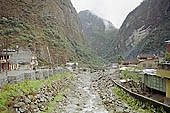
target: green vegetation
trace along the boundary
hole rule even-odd
[[[91,65],[91,66],[98,65],[98,66],[101,65],[105,62],[101,57],[97,56],[97,53],[96,53],[89,48],[85,46],[80,45],[74,41],[72,41],[72,45],[75,51],[75,52],[80,60],[82,64]]]
[[[125,61],[125,59],[122,55],[118,55],[117,58],[119,64],[123,61]]]
[[[21,82],[17,84],[9,84],[2,88],[0,94],[0,111],[4,111],[4,113],[6,113],[8,110],[8,106],[13,99],[17,96],[22,96],[24,94],[32,94],[36,92],[43,84],[43,81],[23,81],[25,82]]]
[[[170,59],[170,53],[166,52],[164,56],[166,61],[168,61],[169,63]]]
[[[56,106],[56,102],[61,100],[65,97],[63,95],[67,93],[67,90],[63,90],[65,91],[61,91],[57,94],[59,95],[56,95],[56,96],[53,101],[52,100],[49,104],[48,102],[48,110],[45,112],[40,112],[43,113],[53,113],[51,112],[55,111]]]
[[[86,45],[81,45],[77,42],[73,40],[71,40],[64,36],[58,33],[55,29],[51,28],[42,28],[44,29],[39,28],[39,30],[34,26],[28,25],[22,21],[21,20],[17,20],[4,18],[0,19],[0,28],[4,28],[0,30],[0,39],[2,40],[0,43],[1,46],[2,44],[4,48],[6,46],[4,45],[7,38],[8,47],[10,48],[14,48],[15,50],[16,44],[20,46],[26,46],[30,48],[32,50],[36,50],[38,52],[43,50],[40,50],[40,46],[45,45],[49,46],[50,52],[52,51],[54,57],[59,57],[64,59],[63,55],[69,59],[66,60],[71,61],[78,61],[83,64],[90,65],[102,65],[103,62],[104,64],[104,60],[96,55],[97,54],[90,49],[91,48],[86,47]],[[41,65],[44,65],[49,64],[46,60],[42,58],[38,58],[41,59]],[[61,64],[63,63],[65,62],[61,62]]]
[[[124,71],[122,71],[120,75],[120,78],[127,80],[127,79],[131,79],[136,82],[138,82],[136,83],[142,82],[142,76],[138,74],[140,73],[133,72],[126,70]]]
[[[118,87],[114,87],[113,90],[116,94],[116,96],[117,96],[126,103],[133,109],[141,113],[156,113],[154,112],[159,113],[166,113],[163,108],[164,107],[156,108],[152,105],[148,103],[143,103],[129,96],[123,91],[119,88]]]
[[[81,11],[78,15],[80,19],[80,21],[82,25],[83,30],[88,42],[90,48],[92,48],[97,54],[103,58],[105,58],[105,57],[110,49],[110,48],[112,45],[112,41],[114,41],[118,31],[118,29],[114,28],[114,27],[111,22],[108,21],[109,28],[108,30],[107,25],[106,27],[104,21],[107,21],[91,13],[91,12],[87,10],[85,11]],[[92,24],[89,24],[90,23]]]
[[[62,74],[56,75],[47,80],[26,80],[17,84],[9,84],[2,88],[0,94],[0,109],[1,113],[7,113],[9,112],[8,105],[11,105],[9,104],[14,103],[13,100],[18,96],[22,96],[26,94],[31,95],[33,95],[37,93],[38,89],[42,87],[44,85],[46,85],[50,87],[52,86],[52,83],[57,82],[65,78],[66,77],[72,77],[70,78],[74,79],[73,75],[69,73],[64,73],[66,74]],[[62,94],[66,93],[66,90],[62,91],[54,98],[56,99],[53,101],[57,102],[55,100],[60,100],[62,98]],[[52,106],[54,102],[50,102],[49,104],[49,108],[51,108],[51,104]]]
[[[3,19],[0,19],[0,28],[1,26],[0,34],[0,38],[2,41],[0,42],[1,46],[2,44],[3,46],[7,39],[8,47],[13,48],[14,48],[16,44],[23,45],[27,45],[27,44],[32,42],[34,37],[33,37],[32,33],[33,34],[31,30],[30,31],[30,26],[29,26],[25,23],[19,20],[9,19],[5,18],[1,18]]]

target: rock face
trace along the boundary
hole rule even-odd
[[[50,28],[55,30],[60,34],[68,38],[73,39],[79,42],[83,43],[83,37],[80,31],[80,25],[77,18],[77,13],[72,4],[70,0],[26,0],[12,0],[14,1],[6,0],[1,0],[0,3],[1,3],[0,12],[0,16],[9,18],[10,17],[14,19],[18,19],[23,21],[29,24],[35,25],[35,26],[43,28]]]
[[[111,51],[115,51],[110,54],[107,56],[112,56],[119,53],[129,58],[134,58],[137,54],[146,53],[152,53],[159,54],[160,52],[165,50],[165,46],[164,41],[168,39],[167,37],[168,33],[165,37],[162,30],[166,31],[165,32],[170,28],[165,25],[170,23],[168,18],[169,18],[170,1],[168,0],[145,0],[135,9],[131,12],[129,14],[123,23],[119,31],[117,36],[116,41],[113,42]]]
[[[116,36],[117,30],[110,21],[103,19],[97,16],[90,11],[88,10],[84,10],[86,11],[81,11],[78,15],[78,16],[80,19],[81,25],[82,23],[83,33],[84,33],[86,37],[90,47],[98,53],[98,55],[103,56],[104,56],[106,52],[109,47],[110,43],[114,38]]]
[[[57,57],[61,63],[65,62],[67,56],[67,61],[75,59],[81,60],[81,57],[85,57],[80,54],[86,54],[85,51],[81,52],[76,49],[84,48],[82,46],[86,45],[86,42],[84,38],[79,20],[77,16],[77,13],[70,0],[11,0],[0,0],[0,37],[1,43],[0,41],[0,46],[3,46],[4,42],[5,42],[4,37],[8,37],[9,47],[11,48],[15,48],[17,43],[20,47],[25,47],[30,49],[33,53],[37,55],[40,60],[46,63],[53,63],[57,62]]]

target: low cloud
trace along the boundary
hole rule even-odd
[[[102,17],[106,19],[111,21],[115,26],[115,27],[119,28],[128,14],[130,12],[138,6],[143,0],[71,0],[74,6],[78,12],[84,10],[90,10],[97,15]]]

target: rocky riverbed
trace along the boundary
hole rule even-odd
[[[108,111],[107,111],[102,103],[102,98],[101,100],[100,96],[96,90],[91,86],[92,81],[91,77],[94,75],[87,72],[82,72],[78,74],[75,74],[76,80],[67,96],[66,102],[66,106],[63,106],[62,113],[108,113]]]
[[[114,79],[114,76],[115,72],[96,72],[94,73],[86,72],[80,71],[82,72],[74,72],[73,75],[74,75],[74,79],[69,78],[67,77],[57,82],[52,82],[50,88],[48,85],[44,85],[43,87],[39,89],[38,93],[32,94],[25,94],[14,99],[15,103],[13,107],[17,113],[38,113],[42,112],[49,113],[137,113],[137,112],[133,110],[118,97],[115,94],[112,89],[114,85],[111,79]],[[64,91],[66,88],[67,90],[68,91],[62,94],[63,98],[59,100],[55,99],[59,92]],[[49,103],[50,103],[53,102],[52,110],[50,110]]]
[[[35,91],[27,93],[23,93],[23,95],[17,96],[11,101],[10,109],[11,113],[15,112],[18,113],[52,113],[60,104],[59,100],[65,97],[64,91],[65,93],[66,89],[68,89],[71,84],[73,80],[74,79],[70,76],[68,77],[61,77],[65,74],[61,75],[60,74],[61,78],[59,81],[58,79],[54,80],[52,79],[51,81],[50,79],[44,83],[40,89],[37,90],[39,91]],[[14,109],[14,111],[11,110]],[[58,113],[57,111],[56,113]],[[53,110],[50,110],[51,109]]]
[[[112,74],[105,72],[107,73],[103,73],[99,72],[101,73],[97,73],[95,77],[94,75],[92,78],[93,83],[92,84],[94,85],[92,85],[98,93],[99,94],[101,99],[102,99],[102,102],[105,107],[109,112],[110,113],[137,113],[137,111],[132,110],[130,106],[127,106],[129,105],[125,103],[117,96],[116,96],[113,90],[114,85],[112,79],[114,79],[114,76],[115,72],[112,73]]]
[[[112,89],[114,86],[112,81],[110,77],[110,73],[97,72],[95,73],[85,72],[81,72],[74,75],[76,79],[68,94],[67,93],[67,97],[63,102],[63,106],[61,103],[61,108],[62,108],[60,112],[63,113],[137,113],[137,111],[132,110],[128,105],[123,102],[120,98],[115,95]]]

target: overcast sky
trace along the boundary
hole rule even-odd
[[[115,27],[119,28],[125,19],[126,17],[129,13],[130,12],[138,6],[143,0],[71,0],[73,4],[77,11],[78,12],[84,10],[90,10],[94,13],[101,17],[110,21],[114,24]]]

